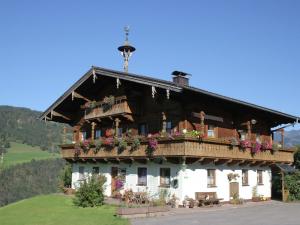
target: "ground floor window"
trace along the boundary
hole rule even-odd
[[[248,170],[242,170],[242,185],[247,186],[248,184]]]
[[[92,168],[92,172],[94,175],[98,175],[99,173],[99,167],[94,167]]]
[[[77,180],[84,180],[85,176],[84,178],[84,168],[85,167],[81,166],[79,168],[79,179]]]
[[[215,187],[216,185],[216,170],[214,169],[208,169],[207,172],[207,186],[210,187]]]
[[[142,186],[147,186],[147,168],[143,167],[139,167],[137,171],[138,176],[138,180],[137,185]]]
[[[257,170],[257,184],[259,185],[263,185],[263,171],[261,170]]]
[[[170,185],[170,168],[160,168],[160,186],[165,187],[169,187]]]

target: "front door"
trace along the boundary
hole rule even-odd
[[[116,179],[118,175],[118,167],[111,167],[111,190],[112,196],[116,190]]]
[[[237,182],[230,182],[230,188],[229,186],[230,194],[230,198],[239,198],[239,183]]]

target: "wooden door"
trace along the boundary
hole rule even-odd
[[[116,178],[118,175],[118,167],[111,167],[111,190],[112,196],[113,194],[116,189]]]
[[[234,197],[239,197],[239,183],[237,182],[230,182],[229,186],[230,185],[229,189],[230,193],[230,198],[232,198],[235,196],[233,195],[237,195]]]

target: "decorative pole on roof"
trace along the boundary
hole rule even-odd
[[[134,51],[135,51],[135,47],[134,47],[130,45],[128,40],[129,30],[129,26],[126,26],[124,29],[126,37],[124,45],[123,45],[117,48],[121,53],[124,59],[124,65],[123,67],[125,72],[128,72],[128,65],[129,59]]]

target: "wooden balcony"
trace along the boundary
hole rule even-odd
[[[213,162],[217,164],[221,164],[225,163],[234,165],[235,164],[268,165],[276,163],[293,163],[293,154],[294,150],[290,149],[283,149],[275,151],[269,150],[262,151],[255,154],[251,154],[250,148],[242,150],[239,146],[232,146],[226,141],[211,139],[207,139],[201,140],[194,138],[181,137],[171,140],[159,140],[158,147],[151,155],[147,154],[148,142],[142,141],[138,149],[131,151],[129,143],[126,150],[119,151],[117,147],[110,148],[106,146],[102,146],[100,150],[95,154],[93,145],[90,150],[84,153],[81,149],[79,155],[76,156],[75,151],[75,144],[63,145],[61,146],[62,150],[62,157],[68,160],[80,160],[84,161],[89,160],[94,161],[101,160],[106,162],[110,160],[114,161],[142,159],[146,159],[147,160],[157,158],[162,158],[165,160],[181,159],[178,162],[184,158],[188,162],[192,163],[197,161],[203,163]]]
[[[107,117],[117,115],[125,115],[132,114],[132,111],[127,101],[122,101],[124,102],[119,102],[111,106],[104,104],[103,104],[92,109],[86,109],[84,119],[88,120],[91,119]]]

